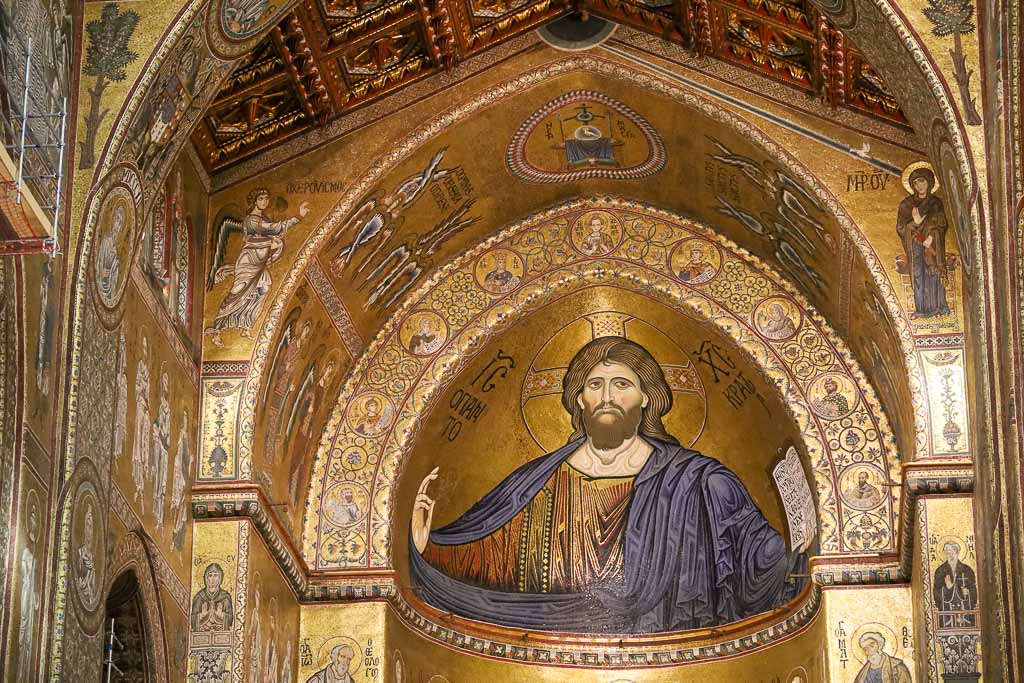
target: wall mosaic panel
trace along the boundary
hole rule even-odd
[[[353,680],[381,683],[386,680],[385,669],[390,654],[385,628],[386,603],[382,602],[349,603],[341,609],[330,606],[304,605],[301,609],[301,619],[298,644],[298,681],[315,681],[346,680],[346,675]]]
[[[824,589],[824,608],[826,616],[826,646],[829,669],[829,681],[833,683],[863,683],[878,677],[892,683],[912,683],[915,679],[915,663],[913,606],[910,585],[849,588],[832,587]]]
[[[221,522],[206,522],[193,526],[192,601],[190,613],[189,660],[189,679],[198,683],[242,683],[245,679],[245,618],[248,600],[250,535],[247,522],[234,520]]]
[[[926,680],[934,683],[951,681],[976,682],[982,680],[981,656],[982,652],[981,629],[982,618],[978,576],[977,538],[974,532],[972,499],[968,496],[924,497],[917,504],[917,536],[919,563],[917,580],[920,586],[921,636],[925,646]]]
[[[392,562],[391,534],[394,484],[435,394],[482,344],[517,318],[541,308],[552,299],[603,281],[647,292],[654,299],[712,321],[743,346],[783,394],[799,427],[817,483],[823,553],[894,548],[894,514],[887,483],[900,479],[888,426],[872,392],[853,360],[796,292],[761,264],[711,232],[666,214],[618,200],[573,203],[537,216],[503,232],[444,269],[399,310],[398,319],[421,308],[435,311],[445,322],[446,343],[424,359],[402,344],[400,325],[389,324],[360,361],[340,397],[320,446],[311,492],[304,545],[307,558],[318,568],[383,567]],[[622,233],[606,254],[591,258],[572,244],[570,227],[587,211],[605,212]],[[478,259],[504,250],[524,275],[505,291],[490,291],[479,275]],[[722,266],[710,267],[692,283],[680,278],[676,245],[700,238]],[[333,491],[347,482],[367,492],[357,519],[339,526],[336,516],[322,512]],[[872,461],[878,467],[872,483],[881,485],[873,511],[848,502],[843,485]],[[774,297],[786,298],[801,310],[800,320],[791,320],[792,333],[772,330],[768,316],[757,317],[758,304]],[[846,397],[839,412],[828,407],[837,393]],[[740,282],[746,291],[738,299],[733,291]]]

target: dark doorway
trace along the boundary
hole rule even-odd
[[[104,638],[104,661],[102,681],[144,683],[150,680],[148,668],[146,635],[140,587],[133,571],[126,571],[115,580],[106,601],[106,614]]]

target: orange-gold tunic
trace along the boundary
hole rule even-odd
[[[456,579],[495,590],[527,592],[575,593],[621,575],[623,562],[623,541],[633,489],[634,476],[602,478],[589,477],[564,462],[529,503],[503,526],[490,535],[476,541],[460,545],[438,545],[430,542],[422,554],[425,560],[439,570]]]

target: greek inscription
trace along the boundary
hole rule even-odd
[[[884,171],[865,170],[847,174],[847,179],[846,192],[852,192],[877,191],[885,190],[892,176]]]
[[[515,362],[513,357],[505,354],[500,349],[495,357],[477,376],[471,384],[475,386],[479,384],[480,388],[483,393],[487,393],[494,389],[496,385],[494,380],[497,375],[501,380],[507,376],[508,371],[515,368]]]
[[[380,669],[381,659],[374,651],[372,639],[368,639],[367,644],[364,650],[364,664],[365,678],[375,680],[378,678]]]
[[[721,382],[723,377],[731,377],[732,372],[736,370],[736,366],[730,357],[725,354],[719,345],[708,340],[704,340],[698,349],[692,353],[697,358],[697,362],[711,369],[713,376],[713,381],[717,384]]]
[[[448,210],[455,205],[474,198],[475,190],[471,181],[465,171],[460,167],[455,169],[450,173],[431,185],[430,194],[436,206],[442,210]]]
[[[286,185],[286,193],[293,194],[317,194],[340,193],[345,189],[345,183],[340,180],[316,179],[305,179],[307,180],[289,181]]]
[[[303,667],[314,666],[314,657],[312,649],[307,638],[301,640],[299,648],[300,662]]]
[[[839,655],[839,659],[844,669],[846,668],[849,661],[848,636],[842,620],[840,620],[834,634],[836,638],[837,648]]]
[[[708,157],[705,161],[705,185],[709,192],[732,201],[736,201],[740,199],[739,184],[739,175],[733,168]]]
[[[500,350],[473,380],[468,388],[461,388],[456,390],[449,401],[449,413],[441,430],[441,435],[449,442],[453,442],[459,437],[465,425],[475,425],[487,410],[488,405],[477,393],[486,394],[495,389],[501,381],[507,377],[509,371],[515,368],[514,358]]]

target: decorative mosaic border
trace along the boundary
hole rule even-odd
[[[247,518],[262,537],[269,551],[298,595],[304,595],[307,584],[307,570],[305,565],[282,534],[280,533],[257,492],[216,492],[194,491],[191,503],[193,520],[211,520],[227,518]]]
[[[576,200],[531,217],[489,239],[436,273],[400,306],[350,374],[326,426],[313,469],[303,537],[303,553],[316,569],[390,566],[391,494],[419,427],[434,398],[486,341],[516,320],[569,293],[597,285],[615,285],[645,295],[665,305],[711,323],[738,343],[783,397],[801,433],[803,449],[815,475],[819,503],[820,547],[824,553],[893,550],[899,493],[886,489],[880,507],[866,512],[842,504],[839,488],[840,470],[875,461],[893,482],[900,479],[895,442],[873,391],[848,349],[798,291],[759,259],[705,227],[639,203],[607,198]],[[608,255],[595,258],[572,255],[567,232],[575,216],[594,209],[618,210],[620,223],[627,214],[658,224],[661,246],[645,243],[651,250],[630,248],[629,239]],[[489,294],[473,277],[477,257],[497,247],[514,252],[520,235],[549,245],[544,262],[532,267],[516,290],[504,295]],[[718,244],[722,265],[715,277],[694,287],[675,280],[668,267],[668,256],[678,243],[696,236]],[[432,308],[447,319],[451,331],[447,344],[428,358],[417,357],[402,346],[398,337],[400,322],[414,308]],[[357,484],[371,493],[371,511],[361,525],[335,527],[318,511],[329,488]],[[754,327],[753,316],[759,302],[784,294],[801,310],[801,320],[791,341],[762,339]],[[852,412],[831,419],[811,411],[809,388],[827,375],[845,377],[856,390]],[[360,433],[345,421],[346,410],[371,394],[391,408],[392,423],[378,434]],[[839,436],[857,431],[859,458],[841,452]],[[862,537],[850,525],[869,523],[880,531],[860,548],[852,539]],[[364,461],[353,466],[340,460],[353,451],[364,453]],[[742,281],[746,296],[735,300],[730,289]],[[799,349],[823,349],[814,360]],[[361,554],[347,555],[352,547],[365,549]],[[387,394],[379,381],[373,378],[387,378]]]
[[[821,603],[821,588],[813,583],[804,604],[782,621],[735,638],[719,642],[681,647],[672,647],[656,649],[649,646],[632,646],[627,638],[611,643],[596,644],[567,645],[559,649],[522,640],[506,642],[488,637],[466,634],[451,626],[439,623],[422,615],[400,594],[391,601],[401,619],[409,626],[429,639],[468,654],[521,663],[559,666],[614,669],[660,667],[716,660],[753,652],[795,635],[804,629],[819,615]]]
[[[347,308],[328,279],[318,261],[314,258],[306,272],[306,277],[314,291],[327,311],[346,349],[352,358],[356,358],[365,346],[364,342]]]
[[[201,373],[204,379],[215,377],[244,377],[248,373],[249,365],[248,361],[204,361],[201,367]]]
[[[912,402],[915,408],[915,450],[917,454],[927,453],[927,418],[923,374],[917,357],[909,323],[881,265],[870,244],[851,219],[841,204],[814,176],[791,157],[785,149],[753,125],[689,91],[650,74],[588,55],[570,57],[527,72],[502,84],[440,116],[406,138],[370,168],[345,194],[309,237],[297,256],[292,270],[287,273],[258,333],[249,374],[250,381],[240,412],[242,435],[239,446],[241,479],[251,478],[254,416],[260,381],[272,339],[288,301],[301,279],[302,273],[323,244],[354,208],[356,202],[402,161],[430,139],[476,112],[489,107],[528,88],[560,75],[580,71],[596,73],[629,82],[637,86],[675,99],[733,127],[740,134],[759,144],[780,166],[800,179],[835,218],[842,229],[855,244],[877,287],[899,334],[909,379]]]
[[[154,573],[160,585],[164,586],[175,601],[186,615],[189,611],[191,600],[187,587],[178,576],[163,555],[160,549],[152,540],[145,537],[141,537],[146,544]],[[133,530],[142,528],[142,523],[130,506],[117,484],[113,483],[111,487],[110,500],[111,508],[123,525],[133,533],[138,533]]]
[[[303,604],[368,600],[388,600],[406,623],[432,639],[472,654],[524,662],[550,663],[583,666],[664,666],[744,653],[792,634],[806,618],[813,618],[822,586],[904,584],[912,574],[912,544],[901,544],[902,552],[898,561],[863,555],[813,558],[811,568],[814,587],[805,601],[785,622],[715,644],[686,649],[672,650],[646,644],[617,644],[616,654],[598,650],[608,639],[598,638],[575,649],[571,660],[554,650],[526,645],[519,641],[490,640],[453,629],[451,623],[443,623],[419,613],[398,587],[394,573],[366,572],[335,572],[311,576],[288,565],[301,564],[281,535],[280,526],[267,519],[276,514],[259,503],[259,493],[251,491],[198,492],[193,514],[199,519],[247,518],[265,543]],[[902,519],[912,538],[920,519],[916,511],[924,503],[919,497],[927,494],[968,493],[973,490],[973,477],[969,463],[956,467],[941,467],[924,463],[905,466],[904,502],[909,511]]]
[[[307,602],[327,602],[372,599],[389,599],[397,595],[397,586],[392,574],[334,574],[327,576],[309,577],[307,566],[295,552],[289,541],[282,533],[274,512],[264,505],[259,494],[255,491],[201,491],[194,494],[192,502],[192,512],[194,520],[248,519],[254,529],[259,535],[300,601]]]

